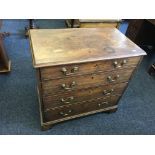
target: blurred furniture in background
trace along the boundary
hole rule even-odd
[[[148,71],[148,72],[150,75],[155,74],[155,63],[153,63],[150,67]]]
[[[0,30],[2,26],[2,19],[0,19]]]
[[[129,25],[126,33],[126,36],[139,46],[143,49],[148,52],[152,52],[155,51],[155,20],[151,19],[134,19],[129,21]],[[155,63],[153,63],[150,67],[148,71],[149,74],[155,73]]]
[[[8,57],[7,53],[4,46],[3,39],[5,37],[11,34],[7,32],[0,32],[0,73],[2,73],[9,72],[11,67],[11,62]],[[0,20],[0,30],[2,26],[2,20]]]
[[[110,20],[112,19],[67,19],[66,22],[67,27],[72,28],[97,28],[95,27],[99,28],[102,27],[100,28],[105,27],[114,27],[118,28],[120,23],[122,20],[118,19]]]

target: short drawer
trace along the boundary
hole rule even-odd
[[[89,101],[77,104],[69,105],[70,106],[65,106],[61,108],[59,108],[52,110],[52,109],[45,112],[44,113],[44,121],[52,121],[62,119],[66,117],[70,117],[75,115],[79,115],[85,113],[97,110],[102,109],[116,105],[118,100],[120,96],[111,96],[104,98],[100,99],[96,99]]]
[[[127,85],[127,83],[120,83],[118,84],[94,87],[80,90],[74,90],[67,93],[60,93],[53,95],[49,94],[47,95],[43,95],[44,110],[61,106],[72,104],[84,101],[89,100],[96,98],[101,98],[112,95],[121,95],[126,87]]]
[[[40,71],[41,75],[41,79],[42,81],[52,79],[62,78],[67,77],[80,75],[93,73],[97,72],[101,72],[115,70],[121,69],[129,67],[133,67],[136,66],[140,59],[140,57],[133,57],[131,58],[127,58],[114,60],[102,61],[85,63],[79,64],[65,65],[61,66],[49,67],[41,68]]]
[[[100,73],[96,74],[84,75],[79,77],[75,77],[60,79],[46,81],[42,82],[42,88],[43,94],[51,93],[52,94],[56,94],[59,92],[67,92],[71,91],[75,89],[82,89],[86,88],[91,87],[102,85],[113,84],[123,82],[127,82],[129,79],[134,69],[135,68],[131,68],[129,69],[116,71],[110,72]]]

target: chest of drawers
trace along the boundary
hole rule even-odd
[[[117,110],[118,102],[137,66],[140,62],[145,52],[127,38],[116,29],[114,28],[74,28],[72,29],[56,29],[48,30],[50,29],[30,30],[29,34],[32,54],[33,64],[37,71],[38,91],[39,103],[42,129],[49,129],[53,124],[67,120],[100,112],[106,111],[111,112]]]

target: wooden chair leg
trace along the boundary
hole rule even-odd
[[[155,63],[151,65],[148,71],[148,72],[150,75],[155,74]]]
[[[35,25],[37,24],[34,23],[34,19],[29,19],[29,26],[27,27],[25,27],[25,35],[26,39],[28,36],[28,30],[31,29],[37,29],[39,27]]]

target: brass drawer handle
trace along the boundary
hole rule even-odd
[[[108,104],[108,102],[106,101],[103,102],[98,104],[98,107],[100,107],[106,104]]]
[[[61,102],[66,103],[70,103],[73,99],[74,101],[74,97],[72,96],[70,97],[66,98],[68,99],[61,98]]]
[[[123,65],[127,63],[127,60],[125,58],[119,65],[118,61],[114,61],[113,64],[115,68],[119,68],[123,67]]]
[[[61,85],[63,89],[68,90],[70,90],[74,88],[76,84],[76,82],[74,81],[70,84],[70,86],[65,85],[67,84],[63,84]]]
[[[62,112],[59,113],[60,115],[64,117],[65,116],[71,115],[69,114],[73,111],[72,110],[68,110],[68,112],[66,112],[66,113],[62,111]]]
[[[109,89],[111,90],[104,90],[103,93],[105,95],[111,95],[114,91],[114,89]]]
[[[72,68],[71,71],[73,73],[74,73],[80,69],[78,68],[80,67],[76,66]]]
[[[67,70],[64,66],[61,70],[65,75],[67,74]]]
[[[113,78],[110,76],[107,77],[107,80],[110,82],[114,82],[119,79],[119,77],[121,76],[117,75]]]
[[[60,70],[62,71],[64,75],[70,75],[75,73],[75,72],[79,70],[79,68],[80,67],[77,66],[73,67],[71,70],[69,74],[66,67],[64,67]]]

